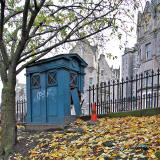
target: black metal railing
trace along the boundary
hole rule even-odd
[[[25,123],[26,121],[27,108],[27,104],[26,99],[19,99],[21,100],[17,100],[16,103],[16,119],[17,123]]]
[[[145,72],[144,74],[137,75],[134,77],[123,79],[123,77],[121,81],[117,80],[113,80],[106,82],[100,82],[100,83],[96,85],[90,86],[88,91],[89,103],[88,113],[91,114],[92,103],[96,103],[97,114],[100,115],[107,114],[113,112],[128,111],[145,109],[152,108],[158,108],[159,106],[160,94],[159,96],[160,84],[160,70],[158,69],[155,74],[153,70]]]

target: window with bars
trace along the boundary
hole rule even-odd
[[[147,43],[145,47],[146,51],[146,60],[151,58],[152,57],[151,52],[151,43],[148,43],[148,45]]]
[[[52,86],[57,85],[57,73],[54,71],[50,71],[52,72],[48,72],[48,78],[47,76],[48,82],[48,86]]]
[[[101,76],[104,76],[104,70],[102,68],[101,72]]]
[[[152,84],[152,70],[147,70],[149,71],[145,71],[144,73],[146,77],[146,84],[147,86],[151,86]]]
[[[89,85],[92,86],[93,84],[93,78],[91,76],[89,79]]]
[[[70,73],[70,85],[73,86],[77,86],[78,78],[77,80],[77,75],[74,73]]]
[[[32,88],[39,88],[40,86],[40,75],[36,74],[37,75],[33,75],[31,79],[31,82]]]

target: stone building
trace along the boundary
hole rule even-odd
[[[107,62],[104,54],[99,55],[97,46],[91,46],[88,41],[80,41],[76,43],[76,44],[70,52],[71,53],[76,53],[80,55],[86,62],[88,65],[86,69],[85,70],[85,77],[84,92],[82,98],[84,101],[82,107],[83,114],[88,114],[89,102],[89,97],[88,92],[89,86],[95,85],[96,87],[96,84],[100,84],[99,85],[104,82],[108,83],[108,81],[115,79],[119,79],[120,73],[120,69],[116,69],[110,68]],[[96,95],[95,96],[96,98]]]
[[[121,77],[122,77],[124,82],[128,81],[136,77],[136,74],[138,74],[139,63],[138,52],[137,52],[135,47],[131,48],[126,48],[124,52],[124,55],[122,55],[122,68]],[[123,98],[129,98],[131,95],[131,85],[128,84],[130,83],[125,83],[123,90]],[[134,91],[136,89],[133,89],[133,93]]]
[[[26,84],[17,82],[15,92],[16,90],[16,100],[22,100],[26,99]]]
[[[138,75],[142,74],[147,77],[148,75],[147,79],[143,81],[143,87],[147,85],[147,86],[151,86],[152,82],[152,80],[150,76],[152,75],[152,70],[157,73],[157,69],[160,68],[160,0],[151,0],[151,2],[147,1],[144,9],[143,13],[139,12],[138,14],[137,25],[137,42],[134,48],[128,49],[126,49],[123,56],[122,57],[122,72],[121,77],[125,79],[126,79],[127,76],[130,80],[131,77],[136,77],[136,73]],[[157,80],[154,80],[153,85],[156,86],[157,84]],[[126,90],[124,96],[130,95]],[[145,92],[144,90],[143,96],[146,97]],[[135,87],[134,85],[133,92],[135,92]],[[150,89],[149,91],[148,89],[148,93],[151,93]],[[140,84],[138,84],[139,89],[140,88]],[[135,95],[135,93],[132,94]]]
[[[137,48],[139,59],[139,66],[138,73],[144,73],[148,72],[150,75],[150,73],[152,69],[155,71],[159,68],[160,64],[160,0],[153,0],[150,2],[146,2],[146,5],[143,13],[138,13],[137,35]]]

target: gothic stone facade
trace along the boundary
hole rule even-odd
[[[84,92],[82,98],[84,101],[82,107],[83,114],[88,114],[89,108],[89,97],[88,92],[89,86],[95,85],[95,87],[97,83],[105,82],[108,83],[108,81],[114,79],[119,78],[119,73],[120,75],[119,69],[115,70],[109,67],[109,66],[105,58],[105,55],[103,54],[102,53],[99,57],[97,46],[92,46],[86,41],[79,41],[75,46],[70,52],[71,53],[76,53],[80,55],[86,62],[88,65],[86,69],[85,70],[85,77]]]
[[[151,2],[147,1],[144,9],[143,13],[139,12],[138,14],[137,27],[137,43],[133,48],[127,49],[126,49],[124,54],[122,57],[122,72],[121,77],[125,80],[127,76],[130,80],[131,77],[136,77],[136,73],[138,75],[143,74],[144,76],[149,75],[151,75],[152,71],[157,72],[157,69],[160,68],[160,0],[151,0]],[[147,82],[145,80],[143,83],[144,87],[148,82],[150,86],[151,84],[151,77],[150,80]],[[126,90],[124,96],[130,95],[129,94]],[[156,79],[153,84],[156,85],[157,81]],[[145,95],[145,93],[142,94]],[[133,91],[135,90],[134,88]]]

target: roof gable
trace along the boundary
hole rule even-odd
[[[34,66],[37,65],[44,63],[49,63],[47,62],[55,61],[60,59],[64,59],[69,60],[76,59],[82,66],[86,67],[88,65],[78,54],[74,53],[72,54],[60,54],[56,56],[49,58],[40,60],[32,63],[27,66],[28,67]]]

